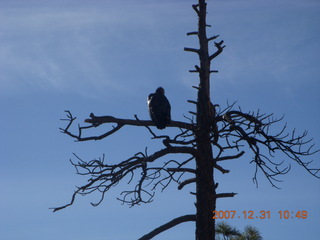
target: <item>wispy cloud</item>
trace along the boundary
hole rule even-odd
[[[195,15],[191,7],[185,1],[133,1],[76,1],[72,0],[60,1],[44,1],[32,0],[27,2],[14,0],[12,4],[0,2],[0,83],[2,92],[15,92],[29,87],[51,89],[62,91],[97,92],[107,89],[114,91],[133,91],[145,86],[152,87],[166,82],[172,82],[173,78],[186,78],[187,68],[191,68],[196,62],[190,62],[191,58],[197,60],[182,51],[183,47],[196,45],[195,39],[185,36],[185,32],[196,30]],[[319,61],[317,40],[319,36],[319,4],[315,1],[271,1],[265,2],[248,0],[234,1],[218,1],[216,5],[209,4],[209,22],[215,26],[208,33],[221,34],[227,45],[225,52],[214,66],[220,71],[221,77],[230,82],[241,80],[242,84],[253,82],[258,78],[267,77],[276,81],[291,81],[297,79],[299,66],[303,66],[304,74],[310,73],[309,81],[318,71],[314,63]]]
[[[215,26],[215,30],[223,36],[227,46],[224,53],[217,62],[217,67],[219,68],[221,76],[224,80],[224,84],[228,84],[240,86],[247,86],[253,84],[263,83],[274,85],[286,91],[290,88],[298,88],[302,82],[308,82],[314,85],[318,82],[320,57],[318,53],[320,49],[318,42],[320,35],[320,2],[314,1],[232,1],[221,2],[214,11],[212,22],[216,22]]]
[[[128,75],[134,78],[147,81],[148,72],[160,66],[152,66],[152,62],[158,63],[155,55],[150,59],[155,52],[162,53],[171,49],[168,34],[178,30],[170,28],[172,22],[167,20],[183,21],[172,13],[172,11],[182,12],[181,8],[171,8],[175,5],[168,2],[158,3],[152,0],[147,4],[143,1],[138,1],[133,4],[125,5],[111,1],[97,1],[93,4],[86,1],[58,1],[54,3],[47,1],[29,1],[30,5],[7,5],[1,7],[0,36],[1,91],[14,91],[28,87],[50,88],[59,90],[96,91],[102,88],[119,89],[127,88],[128,80]]]

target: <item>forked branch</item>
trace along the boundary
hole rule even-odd
[[[153,122],[149,120],[139,120],[135,114],[136,119],[124,119],[118,118],[111,116],[96,116],[92,113],[90,114],[90,118],[85,120],[86,123],[92,123],[88,126],[82,126],[78,125],[78,133],[76,134],[71,131],[70,132],[70,128],[76,119],[71,113],[70,111],[66,110],[67,115],[67,119],[60,119],[69,122],[65,128],[59,128],[62,132],[79,141],[101,140],[115,133],[119,130],[124,126],[156,126]],[[95,136],[83,137],[83,132],[88,129],[97,127],[101,125],[101,124],[114,123],[117,125],[115,126],[112,125],[111,129],[107,131],[100,135]],[[176,127],[181,129],[192,130],[196,127],[192,124],[178,121],[173,121],[166,127]]]

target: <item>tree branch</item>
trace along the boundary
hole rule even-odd
[[[188,31],[187,36],[194,35],[198,35],[198,31],[193,31],[195,32],[189,32]]]
[[[132,180],[136,170],[141,169],[140,177],[137,184],[133,190],[126,191],[122,191],[123,199],[118,198],[122,203],[126,203],[132,206],[142,203],[148,203],[152,201],[154,194],[147,191],[142,188],[143,182],[147,181],[151,181],[151,182],[159,177],[159,175],[148,175],[148,171],[153,168],[148,168],[147,165],[168,154],[189,154],[193,156],[197,155],[196,149],[189,147],[169,147],[158,151],[149,156],[145,153],[140,152],[128,159],[117,164],[112,165],[104,163],[104,158],[91,160],[87,162],[83,160],[74,154],[78,160],[78,162],[71,162],[79,175],[89,175],[90,177],[87,184],[77,189],[72,196],[70,203],[60,207],[52,208],[54,212],[70,206],[74,203],[77,194],[86,195],[96,191],[101,192],[101,199],[96,203],[92,203],[93,206],[98,206],[102,201],[106,192],[112,187],[116,185],[127,176],[130,176],[129,184]],[[147,200],[143,200],[142,193],[149,198]],[[183,163],[179,164],[179,168],[189,161],[188,160]],[[165,170],[166,163],[161,169]],[[130,197],[130,201],[126,199]],[[172,175],[168,176],[172,178]]]
[[[168,168],[167,171],[178,172],[187,172],[196,174],[196,170],[188,168]]]
[[[199,15],[200,13],[198,7],[200,6],[198,4],[194,4],[193,6],[192,4],[192,7],[199,17]]]
[[[184,51],[193,52],[199,54],[199,49],[197,49],[185,47],[184,50]]]
[[[217,35],[213,36],[207,39],[209,41],[210,41],[214,40],[220,36],[221,35]]]
[[[229,156],[219,157],[214,160],[218,162],[219,161],[221,161],[230,160],[239,158],[246,152],[242,151],[240,153],[232,156]]]
[[[92,112],[90,115],[91,119],[85,119],[85,122],[93,124],[89,126],[82,126],[78,125],[78,134],[75,134],[69,130],[73,123],[76,119],[76,117],[73,117],[70,111],[66,110],[67,114],[67,119],[61,119],[64,121],[68,121],[67,127],[63,128],[59,128],[62,132],[79,141],[101,140],[111,135],[121,129],[124,125],[139,126],[155,126],[154,122],[147,120],[139,120],[135,114],[136,119],[126,119],[116,118],[112,116],[99,116],[101,117],[95,116]],[[112,129],[102,134],[97,136],[83,137],[83,131],[88,129],[97,127],[105,123],[114,123],[117,125],[112,127]],[[177,127],[181,129],[184,129],[193,131],[195,127],[193,124],[177,121],[172,121],[167,127]]]
[[[214,168],[218,169],[221,173],[225,174],[230,172],[230,170],[227,170],[223,168],[219,165],[214,162],[213,164],[212,164]]]
[[[185,186],[188,184],[196,182],[196,178],[191,178],[189,179],[188,179],[180,183],[179,187],[178,185],[178,190],[180,190]]]
[[[226,47],[221,45],[225,42],[223,40],[218,43],[214,42],[216,43],[214,43],[217,49],[217,51],[210,56],[209,59],[210,61],[214,59],[216,57],[222,53],[223,49],[224,47]]]
[[[175,226],[184,222],[192,221],[196,221],[196,215],[192,214],[188,215],[186,215],[176,218],[161,226],[157,228],[140,238],[138,239],[141,240],[147,240],[151,239],[162,232],[163,232]]]
[[[239,158],[244,154],[244,150],[235,155],[221,157],[220,155],[224,150],[234,148],[240,151],[240,147],[247,145],[253,155],[253,159],[250,163],[254,163],[256,167],[253,179],[256,184],[258,184],[257,177],[258,170],[260,169],[272,186],[278,188],[274,182],[279,182],[277,176],[287,174],[291,168],[290,163],[287,167],[280,168],[284,161],[276,162],[272,160],[276,151],[281,152],[302,166],[312,175],[319,178],[320,168],[312,168],[308,165],[312,162],[302,161],[302,157],[311,155],[320,151],[318,150],[312,151],[313,144],[305,150],[302,148],[312,140],[305,140],[308,132],[304,132],[301,136],[297,135],[294,130],[291,135],[289,134],[285,134],[286,124],[277,134],[270,134],[270,127],[284,118],[276,119],[272,118],[272,114],[260,114],[259,110],[255,113],[253,112],[245,113],[241,110],[231,110],[232,106],[227,109],[227,111],[216,115],[215,120],[220,126],[212,135],[217,133],[218,131],[219,139],[224,139],[227,146],[221,147],[222,143],[214,142],[212,143],[221,150],[215,160],[220,161]]]
[[[126,119],[116,118],[112,116],[95,116],[92,112],[90,115],[91,119],[85,119],[85,122],[90,123],[94,125],[99,125],[105,123],[116,123],[120,125],[143,126],[155,126],[155,125],[152,121],[148,120],[142,120]],[[176,127],[190,130],[195,129],[193,125],[188,123],[177,121],[173,121],[166,127]]]
[[[222,198],[233,197],[238,194],[236,193],[218,193],[220,194],[216,194],[216,198]]]

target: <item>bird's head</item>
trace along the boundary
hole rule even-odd
[[[164,89],[161,87],[160,87],[156,89],[156,93],[164,95],[165,93]]]

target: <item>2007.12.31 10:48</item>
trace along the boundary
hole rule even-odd
[[[242,215],[237,215],[237,211],[233,210],[226,210],[224,211],[214,211],[213,214],[213,218],[216,219],[232,219],[236,218],[249,219],[270,219],[271,217],[271,211],[267,211],[263,210],[259,211],[259,214],[256,215],[254,211],[251,210],[242,212]],[[279,211],[279,218],[282,219],[291,219],[295,218],[300,219],[306,219],[308,216],[308,212],[304,210],[304,211],[291,212],[287,210],[283,211]]]

